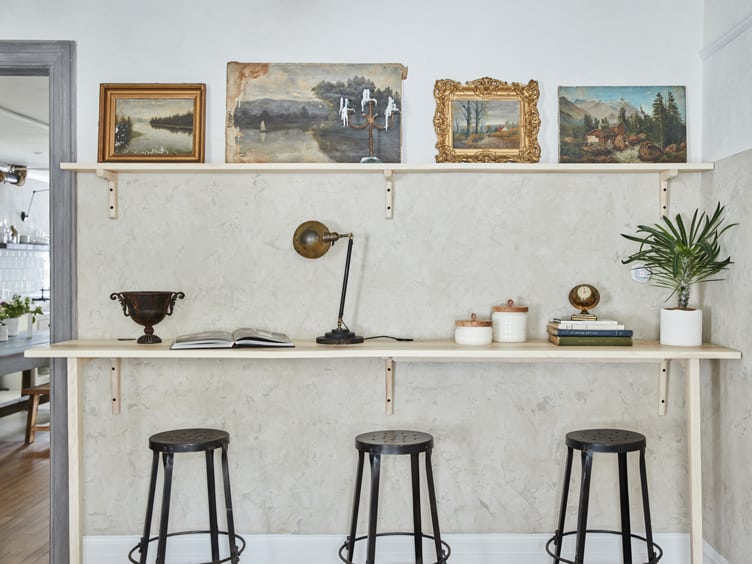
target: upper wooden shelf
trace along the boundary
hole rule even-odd
[[[374,163],[369,164],[351,163],[60,163],[60,169],[86,173],[95,173],[107,181],[109,193],[108,209],[110,218],[118,218],[118,173],[150,173],[223,174],[227,173],[244,174],[293,173],[309,174],[314,173],[379,173],[385,178],[385,219],[393,219],[393,173],[516,173],[520,174],[539,173],[617,174],[657,174],[659,182],[659,214],[665,216],[668,212],[669,181],[680,173],[705,172],[714,169],[713,163],[644,163],[571,164],[543,163]]]
[[[670,171],[685,172],[703,172],[713,170],[713,163],[644,163],[620,164],[616,163],[600,164],[517,163],[376,163],[370,164],[348,163],[246,163],[242,164],[230,163],[74,163],[60,163],[61,169],[82,172],[94,172],[101,171],[137,173],[155,172],[160,173],[265,173],[278,172],[282,173],[345,172],[356,173],[379,172],[480,172],[513,173],[657,173]]]

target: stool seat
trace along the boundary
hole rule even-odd
[[[229,433],[222,430],[202,428],[189,428],[162,432],[152,435],[149,439],[149,448],[154,451],[161,452],[202,452],[215,449],[220,448],[229,444]]]
[[[356,542],[367,540],[367,549],[366,564],[375,564],[376,541],[377,537],[403,535],[412,536],[416,564],[424,564],[422,539],[432,539],[436,555],[436,564],[445,564],[451,553],[451,549],[447,543],[441,539],[431,459],[431,454],[434,442],[432,435],[420,431],[402,430],[383,430],[359,434],[355,440],[355,446],[358,452],[358,463],[351,521],[350,534],[339,549],[340,560],[346,564],[354,564],[353,559]],[[381,462],[382,455],[410,455],[411,470],[413,522],[413,532],[377,532]],[[370,490],[370,503],[367,535],[356,536],[365,457],[368,453],[371,477]],[[420,478],[419,461],[419,454],[424,454],[426,478],[433,535],[422,532],[419,482]]]
[[[639,433],[632,431],[620,429],[588,429],[569,432],[566,436],[566,445],[571,448],[582,451],[590,450],[594,452],[611,453],[617,453],[636,452],[646,447],[646,437]]]
[[[429,434],[417,431],[395,430],[388,430],[365,433],[358,435],[355,440],[355,446],[358,451],[370,454],[394,455],[415,454],[425,452],[433,447],[433,437]]]
[[[211,561],[204,564],[217,564],[230,561],[234,564],[238,563],[240,554],[244,551],[246,543],[242,536],[236,534],[235,530],[231,496],[228,458],[227,453],[230,440],[229,433],[223,430],[202,428],[188,428],[160,432],[149,437],[149,448],[153,451],[151,473],[146,513],[143,532],[140,542],[130,550],[128,557],[129,561],[138,564],[146,564],[149,544],[157,540],[156,564],[164,564],[166,559],[167,539],[178,535],[209,534],[211,549]],[[203,530],[168,532],[168,525],[175,453],[205,452],[206,475],[209,513],[209,530]],[[221,463],[227,525],[227,531],[221,531],[218,526],[215,484],[214,454],[216,450],[221,450]],[[160,454],[164,468],[163,493],[158,535],[154,537],[150,536]],[[219,535],[227,536],[229,545],[229,555],[220,559]]]

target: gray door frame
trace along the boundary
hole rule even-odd
[[[75,113],[75,43],[71,41],[0,41],[0,75],[49,76],[50,124],[49,130],[50,156],[51,307],[51,342],[58,342],[75,338],[77,332],[76,281],[76,181],[74,173],[60,170],[59,162],[72,162],[76,160]],[[52,374],[51,440],[50,445],[51,468],[50,485],[50,564],[67,564],[69,553],[69,521],[67,391],[67,368],[65,359],[54,359],[51,364]]]

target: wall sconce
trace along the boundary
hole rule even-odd
[[[34,197],[37,192],[47,192],[50,190],[48,189],[43,189],[39,190],[33,190],[32,195],[26,212],[22,211],[20,215],[22,221],[26,221],[30,216],[30,212],[32,204],[34,200]]]
[[[340,303],[336,328],[316,338],[316,342],[322,344],[356,344],[364,342],[364,338],[349,330],[343,321],[343,316],[349,273],[353,242],[352,233],[341,234],[329,231],[328,227],[317,221],[307,221],[298,226],[293,237],[293,245],[296,251],[303,257],[313,259],[321,257],[333,246],[334,242],[341,238],[348,238],[348,243]]]
[[[13,184],[19,186],[23,186],[27,175],[27,166],[8,164],[0,163],[0,183]]]

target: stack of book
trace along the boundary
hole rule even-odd
[[[548,341],[558,346],[631,346],[633,331],[629,329],[625,329],[624,325],[615,320],[572,320],[554,319],[547,324]]]

